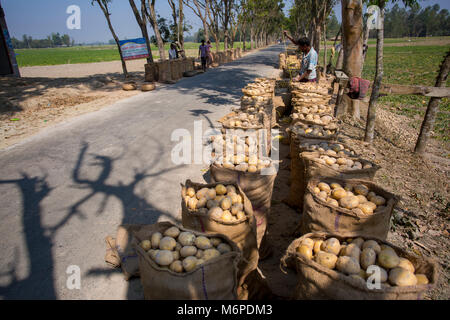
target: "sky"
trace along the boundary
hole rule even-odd
[[[97,5],[91,6],[91,0],[0,0],[6,15],[6,20],[11,36],[21,39],[23,34],[39,39],[45,38],[53,32],[58,32],[62,34],[67,34],[78,43],[108,42],[112,37],[101,9]],[[141,32],[136,22],[128,0],[113,0],[111,7],[111,17],[112,23],[120,39],[129,39],[141,37]],[[65,12],[70,5],[78,5],[81,10],[81,30],[69,30],[66,25],[66,21],[70,15]],[[189,8],[185,8],[185,15],[188,22],[193,28],[189,34],[194,34],[202,25],[200,20]],[[171,19],[170,10],[167,0],[156,0],[156,11],[163,17]],[[420,2],[423,7],[437,3],[442,7],[450,10],[450,0],[424,0]],[[341,2],[335,8],[336,16],[340,22]],[[286,13],[292,4],[293,0],[286,0]],[[401,0],[397,2],[402,6]]]

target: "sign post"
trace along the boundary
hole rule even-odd
[[[20,74],[14,51],[14,50],[8,30],[3,9],[0,3],[0,32],[1,30],[0,39],[1,43],[0,44],[0,50],[3,52],[0,52],[1,61],[0,62],[0,75],[11,75],[16,77],[20,77]]]
[[[146,42],[144,38],[136,38],[138,39],[123,40],[119,41],[122,51],[122,53],[124,60],[128,60],[148,58],[149,57],[149,53],[147,49]]]

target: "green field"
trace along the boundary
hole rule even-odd
[[[28,49],[16,49],[17,59],[19,67],[52,65],[84,63],[99,62],[119,60],[120,58],[116,45],[106,45],[104,46],[81,46],[62,48]],[[200,44],[190,42],[185,44],[185,48],[188,56],[197,56],[197,51]],[[156,46],[152,46],[152,51],[154,59],[159,59],[159,52]],[[168,54],[170,44],[166,44],[166,54]],[[220,43],[220,50],[224,49],[224,43]],[[235,47],[239,46],[240,42],[235,42]],[[215,50],[215,43],[213,43],[213,50]],[[250,44],[246,43],[247,47],[250,48]]]

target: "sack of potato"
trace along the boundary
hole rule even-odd
[[[214,135],[209,137],[209,142],[211,145],[211,158],[222,162],[220,164],[225,164],[231,168],[242,163],[245,162],[250,165],[245,169],[256,172],[258,170],[258,166],[263,164],[262,160],[258,161],[268,152],[267,139],[259,134],[265,132],[253,131],[254,132],[238,130],[228,130],[227,134]],[[249,163],[250,158],[254,159]],[[255,168],[249,166],[257,166]]]
[[[273,104],[273,98],[270,96],[245,96],[245,95],[241,97],[241,109],[244,111],[251,107],[255,107],[271,105]],[[255,111],[257,110],[252,110]]]
[[[351,157],[357,157],[358,155],[355,150],[354,150],[345,144],[337,141],[328,141],[313,139],[307,139],[302,141],[299,145],[299,152],[314,152],[316,151],[330,156]]]
[[[210,167],[210,172],[213,182],[220,182],[225,181],[233,183],[239,186],[251,202],[257,226],[257,244],[259,249],[263,237],[266,231],[267,221],[267,217],[270,211],[273,188],[274,182],[277,175],[277,171],[275,165],[270,158],[258,159],[249,159],[248,165],[246,162],[242,162],[233,168],[229,163],[222,163],[219,161],[214,161]],[[255,167],[256,162],[256,171],[254,171]],[[251,166],[253,170],[249,170]]]
[[[363,234],[367,236],[386,239],[388,233],[390,228],[390,222],[393,209],[398,201],[398,197],[376,185],[372,182],[356,179],[347,179],[315,176],[309,180],[305,191],[303,211],[301,219],[300,231],[304,234],[311,232],[323,231],[338,234],[344,234],[351,236]]]
[[[293,299],[326,299],[349,300],[414,300],[421,299],[424,293],[434,287],[437,282],[438,272],[437,263],[431,259],[419,257],[378,238],[365,236],[361,237],[350,237],[321,232],[309,233],[293,241],[287,250],[281,262],[286,266],[293,267],[294,263],[298,274],[298,283]]]
[[[297,91],[302,92],[310,92],[321,93],[325,94],[325,89],[328,95],[329,85],[328,83],[321,82],[317,83],[311,82],[294,82],[292,80],[290,86],[291,92]]]
[[[241,259],[241,254],[238,246],[223,234],[207,234],[179,227],[169,222],[161,222],[153,225],[145,225],[133,233],[138,242],[135,248],[139,258],[139,266],[145,299],[152,300],[231,300],[237,298],[237,282],[238,264]]]
[[[262,129],[267,127],[267,117],[265,113],[259,112],[254,114],[250,114],[245,112],[240,111],[236,111],[232,114],[230,114],[225,120],[221,121],[223,128],[228,129]]]
[[[248,84],[247,86],[242,89],[243,94],[247,96],[260,96],[264,95],[265,96],[272,97],[273,95],[274,89],[274,85],[275,84],[270,81],[263,81],[259,82],[256,82]]]
[[[291,123],[293,124],[298,121],[307,121],[314,124],[327,126],[332,124],[336,124],[337,126],[338,121],[339,120],[330,115],[326,114],[316,114],[308,113],[310,114],[296,113],[292,113],[291,116],[292,121]]]
[[[270,122],[265,115],[264,117],[264,124],[250,128],[237,127],[236,124],[232,129],[230,121],[225,121],[221,130],[222,133],[225,138],[219,139],[215,142],[217,143],[223,142],[228,149],[230,151],[236,150],[235,153],[237,156],[241,152],[242,155],[247,155],[247,150],[246,146],[257,145],[258,149],[258,156],[269,156],[272,148],[272,141]],[[239,145],[245,148],[245,154],[240,149]],[[227,156],[232,154],[228,152]],[[244,162],[240,160],[239,163]],[[227,160],[223,161],[227,163]]]
[[[187,180],[181,191],[182,201],[181,205],[182,211],[182,222],[183,226],[192,230],[200,231],[206,233],[219,233],[225,235],[238,246],[242,253],[243,259],[240,263],[238,277],[239,286],[244,282],[247,275],[257,267],[259,257],[256,240],[256,225],[252,209],[251,203],[239,187],[235,184],[229,183],[197,184]]]
[[[333,115],[333,106],[329,105],[319,104],[321,105],[301,106],[293,105],[293,114],[299,114],[296,116],[292,116],[293,119],[300,118],[300,120],[306,120],[306,116],[309,114],[314,114],[312,115],[319,114],[320,116],[327,115]],[[303,114],[304,119],[302,117],[300,114]]]
[[[286,130],[290,137],[292,144],[292,141],[296,140],[296,143],[302,143],[303,140],[308,139],[336,140],[339,129],[337,124],[333,123],[329,125],[321,125],[315,124],[305,120],[299,120],[286,129]]]

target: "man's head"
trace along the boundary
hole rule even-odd
[[[201,40],[201,44],[204,45],[205,45],[205,40]]]
[[[297,44],[300,50],[304,53],[308,53],[311,48],[310,40],[306,37],[304,37],[297,40]]]

